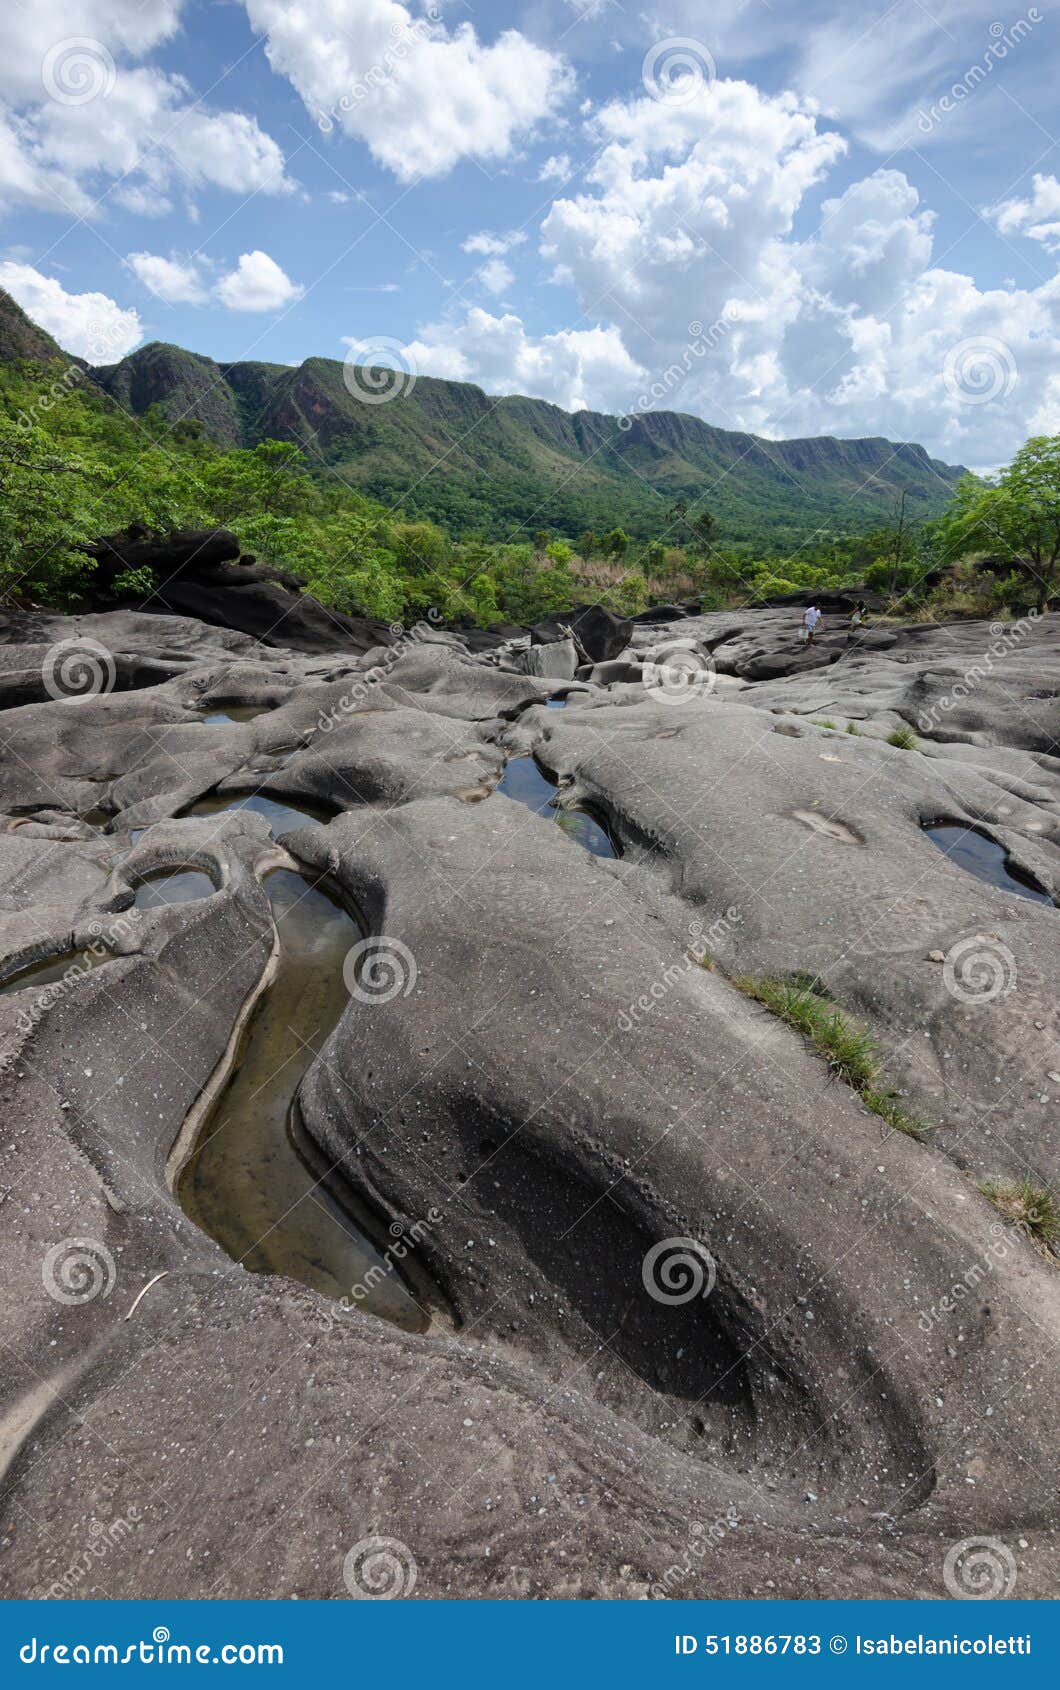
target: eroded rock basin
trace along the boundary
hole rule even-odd
[[[939,824],[925,828],[926,836],[957,865],[987,884],[1012,892],[1021,897],[1052,906],[1051,896],[1026,876],[1021,877],[1010,868],[1006,850],[992,839],[972,828],[958,824],[948,825]]]
[[[580,808],[565,809],[558,804],[556,783],[550,780],[533,756],[509,758],[496,789],[498,793],[524,805],[536,813],[556,822],[566,835],[594,857],[617,858],[618,852],[608,832],[594,816]]]
[[[289,1129],[292,1102],[304,1074],[350,1001],[342,976],[346,956],[362,935],[360,927],[325,887],[289,870],[279,870],[267,876],[266,887],[279,934],[280,950],[276,977],[253,1013],[241,1043],[235,1069],[204,1126],[176,1185],[183,1211],[247,1270],[284,1276],[413,1331],[424,1330],[428,1320],[394,1272],[344,1214],[297,1153]]]

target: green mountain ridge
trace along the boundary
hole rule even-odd
[[[520,396],[492,397],[473,384],[423,376],[387,402],[369,403],[348,391],[342,362],[313,356],[296,368],[253,361],[226,365],[157,341],[138,349],[116,364],[90,370],[91,378],[133,415],[157,405],[169,420],[193,419],[225,446],[252,446],[270,437],[299,444],[315,468],[413,517],[431,518],[457,533],[479,532],[490,538],[523,538],[540,528],[574,537],[585,528],[609,529],[619,524],[642,539],[657,531],[675,499],[706,503],[729,539],[775,544],[797,543],[816,530],[865,533],[890,518],[903,491],[911,519],[935,516],[945,507],[963,470],[932,459],[920,445],[877,438],[843,440],[829,437],[777,441],[721,429],[683,412],[657,411],[626,419],[589,411],[569,412],[546,401]]]

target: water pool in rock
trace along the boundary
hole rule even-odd
[[[204,725],[216,725],[248,722],[267,712],[270,706],[232,705],[225,708],[214,711],[202,718]]]
[[[200,870],[182,868],[150,874],[137,884],[135,896],[135,908],[148,909],[189,902],[212,895],[216,888],[209,876]]]
[[[516,757],[508,761],[496,791],[557,822],[566,834],[591,854],[603,858],[615,858],[618,854],[605,828],[585,811],[560,809],[556,803],[556,784],[550,781],[533,757]]]
[[[246,797],[213,795],[198,800],[181,812],[181,816],[206,816],[226,814],[242,809],[264,816],[268,822],[274,837],[303,826],[308,822],[329,822],[332,818],[333,812],[308,800],[293,802],[276,799],[262,793],[256,793]]]
[[[963,825],[938,825],[926,827],[924,831],[936,846],[961,868],[985,882],[1029,899],[1051,905],[1053,901],[1049,894],[1028,879],[1022,879],[1007,866],[1005,849],[984,834]]]
[[[177,1196],[188,1217],[249,1271],[280,1274],[413,1331],[424,1331],[429,1319],[399,1277],[335,1203],[295,1149],[288,1129],[291,1105],[303,1075],[350,1000],[343,979],[343,962],[362,930],[330,892],[293,871],[279,869],[264,880],[281,940],[277,975],[259,1001],[244,1032],[236,1067],[211,1111],[177,1183]],[[304,818],[291,809],[287,828]]]

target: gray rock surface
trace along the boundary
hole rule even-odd
[[[981,1176],[1058,1188],[1058,914],[956,866],[924,834],[925,823],[972,824],[1049,893],[1060,892],[1060,646],[1054,617],[1027,627],[873,628],[858,644],[831,629],[808,655],[797,644],[797,612],[769,610],[636,625],[627,659],[599,664],[562,711],[544,708],[556,680],[513,673],[507,657],[422,629],[387,650],[295,653],[179,617],[9,618],[0,652],[0,1075],[4,1122],[3,1332],[9,1358],[2,1399],[5,1587],[16,1596],[343,1596],[346,1552],[373,1535],[397,1540],[424,1597],[942,1596],[946,1553],[968,1536],[989,1536],[1020,1597],[1056,1591],[1057,1261],[977,1191]],[[182,1214],[172,1186],[239,1056],[241,1035],[284,959],[284,933],[264,891],[270,871],[298,867],[360,913],[375,944],[334,986],[346,1007],[293,1097],[293,1126],[320,1181],[322,1249],[338,1202],[400,1259],[431,1320],[419,1337],[280,1277],[247,1274]],[[919,1141],[889,1129],[801,1038],[740,989],[742,976],[814,974],[879,1045],[888,1081],[927,1129]],[[622,857],[593,860],[549,818],[494,791],[506,757],[531,753],[556,781],[560,812],[587,808],[606,822]],[[54,646],[91,639],[100,680],[82,696],[55,696]],[[141,888],[189,872],[206,877],[184,903],[145,904]],[[899,724],[913,725],[920,750],[885,743]],[[72,972],[41,976],[48,959],[80,959]],[[255,794],[266,813],[217,808]]]

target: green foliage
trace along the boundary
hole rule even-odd
[[[997,478],[984,478],[968,475],[960,481],[954,501],[937,524],[941,540],[953,559],[972,551],[1000,551],[1010,603],[1020,595],[1010,584],[1014,575],[1022,584],[1024,594],[1043,612],[1060,589],[1060,435],[1031,437]]]
[[[886,736],[886,743],[894,747],[905,750],[917,750],[919,743],[915,734],[912,729],[904,725],[900,725]]]
[[[798,1031],[828,1063],[835,1076],[860,1094],[863,1104],[894,1129],[916,1137],[928,1130],[925,1124],[907,1115],[897,1104],[894,1091],[883,1080],[881,1055],[869,1032],[855,1024],[833,1001],[818,983],[803,974],[787,979],[772,976],[738,977],[732,984]]]
[[[1053,1252],[1060,1243],[1060,1202],[1048,1187],[1040,1186],[1025,1178],[1014,1180],[991,1178],[980,1182],[978,1188],[1012,1224],[1029,1233],[1039,1245]]]

